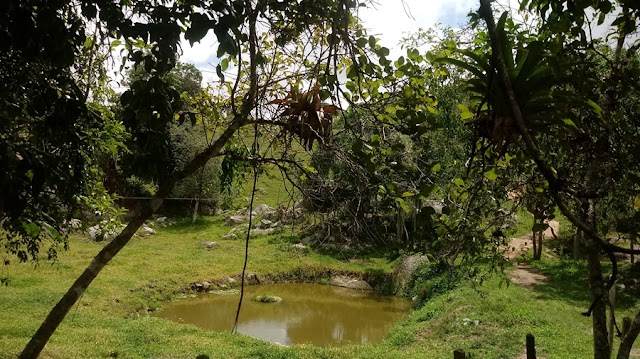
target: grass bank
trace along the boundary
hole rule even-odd
[[[454,348],[463,348],[475,358],[514,358],[523,350],[525,334],[532,332],[537,338],[539,355],[548,358],[585,358],[591,356],[590,319],[579,315],[589,305],[588,298],[577,294],[584,277],[582,266],[573,262],[545,261],[539,267],[555,279],[530,290],[507,284],[496,276],[477,289],[467,284],[434,298],[394,326],[385,341],[376,344],[321,348],[309,346],[282,347],[250,338],[228,333],[215,333],[149,316],[147,313],[188,290],[190,283],[198,281],[216,282],[239,276],[243,259],[243,242],[219,240],[228,230],[221,218],[211,217],[192,225],[188,223],[158,229],[158,235],[134,239],[103,271],[62,324],[45,349],[43,358],[193,358],[202,354],[217,358],[449,358]],[[14,263],[3,268],[11,281],[8,287],[0,288],[0,358],[13,358],[19,352],[50,309],[103,245],[74,237],[70,251],[61,254],[59,263],[51,265],[43,260],[38,267]],[[291,245],[298,239],[288,233],[251,240],[249,272],[267,280],[323,280],[331,273],[351,273],[363,276],[391,272],[392,264],[381,254],[359,259],[340,259],[320,253],[296,251]],[[621,293],[624,312],[631,312],[637,301]],[[219,245],[210,251],[201,243],[215,240]]]

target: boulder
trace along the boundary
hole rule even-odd
[[[240,215],[233,215],[228,218],[225,223],[228,226],[236,226],[246,221],[247,220],[246,216]]]
[[[156,219],[156,222],[161,223],[163,223],[167,221],[167,217],[163,217],[165,216],[161,217],[160,217]]]
[[[259,228],[251,230],[250,235],[250,237],[253,237],[263,235],[268,235],[272,234],[276,232],[277,228],[270,228],[262,229]]]
[[[221,238],[224,240],[237,240],[238,238],[238,236],[234,233],[228,233]]]
[[[260,281],[255,273],[251,273],[253,274],[247,274],[246,277],[247,284],[252,285],[260,284]]]
[[[334,286],[344,287],[346,288],[362,290],[373,290],[373,287],[365,281],[361,279],[342,275],[336,275],[331,278],[330,284]]]
[[[276,213],[276,209],[273,208],[265,204],[260,204],[253,209],[253,213],[256,215],[261,216],[268,219],[269,218],[273,218],[273,217]]]
[[[228,282],[231,287],[235,286],[235,285],[237,282],[237,280],[231,277],[230,276],[227,280]]]
[[[428,263],[429,261],[427,256],[417,254],[413,254],[404,258],[395,268],[392,277],[394,286],[398,292],[404,290],[416,269],[422,265]]]
[[[267,219],[263,219],[257,224],[257,228],[262,229],[272,228],[273,222]]]
[[[217,247],[218,245],[218,243],[216,242],[205,242],[204,244],[207,249],[213,249]]]
[[[296,243],[298,244],[294,244],[293,247],[294,249],[301,252],[305,252],[309,250],[309,247],[301,243]]]
[[[206,281],[203,281],[201,282],[202,288],[204,291],[209,291],[211,289],[211,285],[210,283]]]
[[[145,235],[153,235],[157,234],[155,230],[152,228],[148,226],[144,226],[142,229],[142,234]]]

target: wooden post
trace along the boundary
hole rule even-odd
[[[636,237],[635,233],[631,235],[630,244],[630,249],[633,250],[636,242]],[[630,260],[632,264],[636,262],[635,261],[634,255],[632,252],[630,255]]]
[[[526,339],[526,351],[527,359],[536,359],[535,340],[534,336],[531,334],[527,334]]]
[[[457,349],[453,351],[454,357],[453,355],[454,359],[466,359],[467,357],[463,349]]]

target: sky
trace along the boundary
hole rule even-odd
[[[478,6],[478,0],[376,0],[377,4],[367,8],[361,8],[358,14],[369,34],[379,37],[381,45],[391,49],[393,54],[399,52],[399,41],[410,32],[416,31],[420,28],[426,29],[434,26],[438,23],[447,26],[456,27],[462,25],[466,22],[466,15]],[[215,66],[219,62],[215,56],[217,45],[213,32],[209,32],[205,38],[191,47],[188,42],[183,40],[181,61],[193,64],[202,71],[206,83],[208,79],[218,79],[215,75]]]

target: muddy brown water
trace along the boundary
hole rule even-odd
[[[331,345],[369,343],[381,341],[388,333],[391,326],[410,311],[410,302],[401,298],[382,296],[375,293],[317,284],[272,284],[246,287],[245,294],[239,319],[238,332],[267,341],[288,345],[296,344]],[[214,331],[231,331],[240,294],[232,295],[202,294],[194,298],[183,299],[168,304],[155,315],[160,317],[181,323],[186,323]],[[257,295],[270,295],[282,297],[282,301],[278,303],[260,303],[251,299]]]

